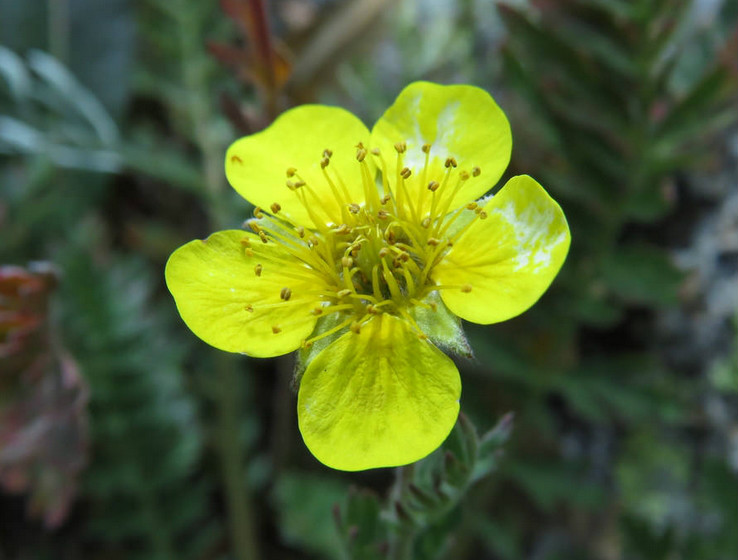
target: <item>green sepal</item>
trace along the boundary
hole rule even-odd
[[[422,302],[429,307],[417,305],[409,312],[423,332],[435,345],[445,351],[468,358],[473,358],[473,353],[463,330],[460,319],[449,310],[436,291],[427,296]]]
[[[321,338],[317,340],[306,348],[304,345],[297,351],[297,357],[295,369],[294,380],[295,386],[299,387],[302,376],[310,363],[315,357],[333,342],[343,335],[346,329],[341,329],[336,332]],[[320,317],[313,332],[311,333],[310,338],[314,338],[336,327],[341,322],[342,318],[341,314],[337,313],[332,314]]]

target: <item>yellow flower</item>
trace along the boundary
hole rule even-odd
[[[284,113],[265,131],[235,141],[226,154],[226,176],[237,192],[257,206],[247,231],[219,231],[203,241],[195,240],[174,251],[166,266],[166,281],[183,319],[195,334],[218,349],[266,358],[300,349],[299,426],[306,445],[321,462],[333,468],[351,471],[408,464],[424,457],[442,444],[457,419],[461,387],[457,367],[438,347],[466,354],[468,348],[457,317],[483,325],[503,321],[524,312],[545,292],[563,263],[571,240],[562,210],[535,180],[526,175],[512,178],[496,195],[477,200],[498,181],[508,163],[512,144],[509,125],[503,112],[486,92],[475,87],[417,82],[407,86],[371,130],[344,109],[318,105],[299,106]]]

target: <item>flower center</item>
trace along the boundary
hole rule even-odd
[[[361,168],[363,200],[353,200],[341,176],[331,166],[332,150],[325,149],[319,164],[328,189],[319,189],[321,193],[330,192],[338,205],[323,205],[314,188],[301,177],[298,169],[288,167],[286,186],[304,207],[314,226],[310,229],[294,222],[283,212],[279,203],[273,203],[268,211],[257,207],[248,225],[264,243],[278,243],[304,266],[306,274],[313,275],[321,304],[312,311],[317,316],[338,312],[344,317],[337,327],[305,342],[308,346],[317,339],[349,326],[356,333],[372,315],[388,313],[404,318],[424,337],[410,312],[415,305],[435,309],[435,304],[423,301],[434,291],[449,289],[471,292],[470,285],[448,286],[435,284],[431,271],[476,219],[486,219],[486,213],[474,201],[462,206],[453,201],[467,180],[478,178],[482,170],[476,167],[469,171],[459,170],[454,157],[430,160],[431,146],[426,144],[420,148],[422,168],[412,169],[405,165],[408,144],[403,142],[394,145],[397,159],[395,176],[391,177],[387,162],[377,148],[369,152],[361,143],[356,146],[356,159]],[[367,157],[375,158],[382,177],[381,185],[377,182]],[[283,304],[296,295],[288,285],[279,292]],[[261,273],[261,265],[257,263],[254,270],[258,277]],[[246,253],[250,254],[249,241],[245,240]],[[271,328],[276,334],[282,330],[276,325]]]

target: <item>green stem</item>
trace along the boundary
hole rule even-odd
[[[240,419],[240,379],[235,356],[219,353],[216,357],[215,372],[218,388],[216,401],[217,415],[217,449],[221,465],[228,515],[230,537],[234,555],[237,560],[259,560],[258,542],[251,496],[245,477],[246,458],[239,435]],[[208,62],[203,46],[203,32],[202,23],[194,17],[185,0],[180,0],[178,7],[171,12],[178,22],[183,77],[185,87],[190,96],[187,108],[193,129],[194,139],[201,153],[204,189],[208,197],[211,226],[220,229],[227,227],[228,213],[224,191],[223,155],[225,150],[214,131],[214,116],[211,109],[211,90],[205,70]]]
[[[257,560],[259,556],[257,541],[254,526],[253,507],[245,480],[244,461],[239,434],[239,412],[240,380],[235,357],[222,353],[216,356],[216,372],[218,384],[217,413],[217,443],[225,489],[225,496],[228,512],[229,526],[233,549],[238,560]]]
[[[398,530],[393,539],[390,545],[388,560],[412,560],[413,556],[413,545],[416,534],[416,528],[411,520],[404,520],[400,518],[398,521]],[[413,479],[415,463],[395,469],[395,482],[390,497],[391,504],[401,504],[408,492],[408,488]],[[396,515],[400,516],[399,511]]]
[[[47,4],[48,8],[48,16],[49,20],[48,25],[49,51],[55,58],[64,64],[68,64],[69,60],[69,34],[70,22],[69,5],[68,0],[48,0]]]

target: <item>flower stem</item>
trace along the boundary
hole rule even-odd
[[[216,358],[216,372],[218,384],[217,413],[217,444],[225,490],[231,540],[235,556],[239,560],[258,560],[259,554],[254,525],[252,502],[245,481],[244,462],[239,435],[239,402],[240,390],[239,375],[234,357],[221,353]]]
[[[187,0],[179,0],[169,12],[178,24],[180,52],[184,85],[188,94],[188,102],[185,108],[189,117],[193,138],[201,154],[203,193],[207,199],[211,225],[219,229],[227,228],[229,211],[224,193],[225,182],[222,167],[224,147],[212,124],[215,120],[211,107],[211,88],[205,71],[208,61],[203,45],[203,24],[194,14]],[[234,557],[238,560],[259,560],[257,533],[254,526],[253,505],[245,477],[246,460],[239,434],[240,379],[235,356],[219,352],[215,355],[216,401],[216,443],[222,475],[228,518],[230,537]]]
[[[398,529],[390,545],[388,560],[412,560],[413,556],[413,545],[416,534],[416,527],[411,519],[403,519],[401,511],[398,509],[396,513],[398,517]],[[395,469],[395,482],[391,492],[391,503],[394,503],[397,508],[402,506],[399,506],[408,492],[409,485],[412,481],[415,468],[415,463]]]

